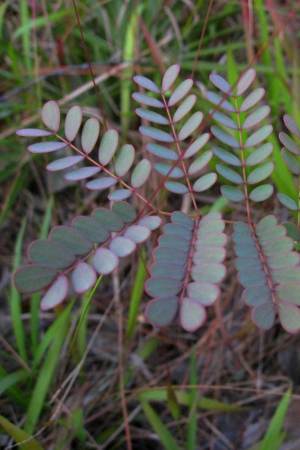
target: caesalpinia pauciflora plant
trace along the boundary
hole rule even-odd
[[[228,231],[220,214],[211,212],[201,218],[199,211],[199,194],[214,186],[219,177],[221,194],[231,201],[245,204],[246,221],[234,223],[232,236],[236,255],[235,263],[241,284],[244,288],[243,299],[252,309],[252,319],[260,328],[267,329],[274,324],[277,317],[288,332],[297,332],[300,328],[300,317],[298,289],[300,281],[299,254],[293,250],[294,243],[286,234],[286,230],[272,214],[255,223],[253,212],[256,204],[269,199],[273,193],[273,186],[269,178],[273,172],[272,145],[267,141],[273,127],[265,122],[271,108],[260,103],[265,93],[262,88],[250,89],[255,80],[255,71],[251,68],[242,75],[236,85],[232,86],[222,77],[214,72],[210,77],[211,82],[220,92],[204,90],[204,98],[214,106],[209,116],[216,123],[202,133],[205,123],[202,112],[195,110],[197,95],[192,79],[179,80],[179,65],[173,65],[166,70],[160,86],[142,75],[134,77],[139,89],[132,97],[141,105],[135,110],[142,123],[139,130],[146,142],[149,159],[140,157],[131,144],[119,145],[118,132],[113,129],[106,130],[100,137],[100,122],[92,116],[84,122],[81,107],[73,106],[67,113],[62,128],[60,108],[56,102],[50,101],[43,107],[41,116],[46,129],[25,129],[18,132],[19,136],[43,138],[55,135],[55,140],[33,143],[27,148],[33,153],[66,153],[48,164],[47,169],[51,171],[63,171],[66,180],[83,181],[86,188],[99,191],[109,190],[108,197],[112,206],[108,208],[98,208],[89,215],[76,217],[71,224],[55,227],[46,239],[33,242],[28,251],[28,263],[16,272],[15,281],[17,288],[26,293],[41,290],[45,291],[41,304],[44,310],[60,304],[72,290],[80,295],[95,284],[97,274],[110,274],[117,268],[120,258],[126,257],[150,237],[152,231],[157,230],[154,241],[158,242],[149,259],[149,278],[144,289],[151,298],[146,307],[146,319],[157,327],[166,326],[178,318],[182,327],[189,332],[197,330],[205,321],[208,309],[220,296],[220,287],[226,273],[225,262]],[[150,190],[148,180],[152,170],[158,173],[160,186],[172,195],[189,195],[194,211],[188,214],[178,211],[169,212],[169,220],[162,221],[162,212],[155,209],[151,202],[157,193],[157,188],[148,201],[143,186]],[[139,214],[129,201],[135,195],[144,205]],[[289,119],[284,121],[292,133],[300,136],[300,132]],[[291,139],[286,137],[283,143],[290,152],[295,153]]]

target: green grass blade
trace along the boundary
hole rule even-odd
[[[29,9],[29,5],[27,0],[20,0],[20,22],[21,24],[19,28],[25,30],[22,34],[22,45],[25,62],[26,68],[28,72],[28,75],[30,75],[32,69],[31,52],[31,40],[29,22],[30,22]]]
[[[144,340],[141,344],[136,353],[137,353],[138,357],[143,361],[145,361],[156,351],[159,346],[160,342],[158,338],[156,337],[151,337]],[[124,385],[126,386],[131,385],[134,379],[136,367],[133,365],[129,365],[125,373],[124,380]]]
[[[177,397],[176,392],[171,384],[167,388],[167,406],[174,420],[177,421],[180,419],[181,415],[181,410],[180,405],[177,399]]]
[[[19,444],[21,450],[43,450],[43,447],[39,444],[37,440],[33,438],[26,432],[6,419],[6,418],[0,415],[0,427],[3,428],[6,433],[14,439],[17,444]]]
[[[7,194],[0,213],[0,227],[4,223],[13,207],[16,201],[23,189],[27,179],[27,171],[26,167],[22,166],[21,170],[17,174],[15,178],[11,184],[11,186]]]
[[[19,293],[15,287],[12,280],[11,284],[9,296],[9,302],[12,325],[15,337],[17,350],[20,356],[24,361],[28,361],[26,346],[25,332],[21,316],[22,312],[21,301],[21,297]],[[14,256],[13,263],[13,271],[14,273],[21,263],[21,261],[23,240],[26,226],[26,219],[24,219],[18,234],[15,246]]]
[[[286,69],[286,61],[281,42],[282,40],[278,36],[274,36],[274,52],[276,68],[280,78],[279,81],[280,85],[280,89],[281,95],[280,95],[282,102],[284,105],[284,111],[293,114],[293,110],[292,106],[294,102],[290,95],[289,91],[287,87],[288,83],[288,75]]]
[[[40,305],[41,293],[36,293],[32,295],[30,305],[30,321],[31,343],[32,353],[34,357],[37,349],[39,337],[40,323]],[[48,234],[51,222],[53,206],[54,206],[54,201],[53,197],[50,197],[47,204],[42,224],[39,237],[41,239],[46,238]]]
[[[61,349],[64,343],[69,324],[69,316],[57,331],[49,348],[40,371],[35,385],[33,389],[27,412],[24,429],[29,433],[33,433],[38,421],[43,408],[45,405],[46,398],[52,382],[54,381],[55,372],[59,362]]]
[[[15,385],[16,383],[13,384],[13,379],[11,385],[7,387],[7,384],[10,384],[10,381],[6,381],[4,380],[9,380],[10,375],[1,365],[0,368],[0,386],[2,381],[3,381],[3,394],[5,391],[5,393],[14,403],[26,408],[27,402],[23,392]],[[29,372],[26,372],[28,377],[29,376]]]
[[[0,6],[0,42],[3,38],[2,33],[3,26],[6,10],[8,5],[8,1],[4,1]]]
[[[197,450],[197,404],[199,400],[198,388],[194,387],[188,391],[189,399],[189,412],[187,424],[187,450]],[[189,375],[189,381],[192,386],[196,386],[197,384],[197,360],[196,355],[194,350],[191,355],[189,370],[190,374]]]
[[[238,412],[244,409],[239,406],[234,404],[230,404],[222,402],[212,399],[208,397],[200,397],[197,402],[197,407],[208,411],[231,412]],[[161,388],[145,389],[138,395],[141,400],[149,401],[166,402],[168,397],[167,388]],[[189,406],[190,402],[190,398],[189,393],[185,391],[174,386],[178,403],[184,406]]]
[[[133,286],[130,299],[128,319],[126,335],[129,340],[134,336],[135,331],[137,324],[137,318],[141,301],[143,296],[144,289],[144,285],[147,274],[145,263],[145,253],[142,249],[140,256],[138,260],[138,265]]]
[[[291,390],[289,389],[284,395],[280,401],[272,418],[266,433],[259,447],[259,450],[278,450],[281,448],[282,442],[284,438],[283,427],[284,422],[288,409],[291,398]]]
[[[132,88],[133,66],[130,66],[123,71],[121,83],[121,123],[122,133],[125,137],[129,126],[129,122],[131,114],[131,94]],[[136,36],[138,24],[138,20],[141,12],[142,5],[138,5],[133,11],[129,20],[125,35],[124,41],[123,54],[123,62],[133,62],[136,43]]]
[[[29,19],[18,28],[13,35],[13,38],[16,39],[27,34],[33,29],[37,29],[42,27],[51,23],[53,24],[56,23],[64,18],[72,12],[73,11],[69,9],[65,9],[55,12],[54,12],[48,15],[38,17],[35,19]],[[23,1],[26,2],[26,0]]]
[[[274,135],[270,135],[269,141],[273,144],[273,160],[275,164],[274,173],[273,171],[272,178],[279,192],[282,192],[288,195],[297,200],[297,190],[293,180],[293,178],[290,172],[282,158],[278,141]]]
[[[268,18],[268,14],[264,0],[254,0],[254,10],[256,14],[258,26],[258,30],[259,42],[260,46],[264,49],[261,55],[262,62],[269,67],[273,67],[273,57],[271,51],[271,41],[268,39],[271,34],[269,27]],[[267,91],[269,100],[272,107],[273,111],[277,114],[279,110],[279,104],[281,96],[277,95],[280,90],[280,83],[278,77],[274,75],[274,69],[272,74],[267,74],[266,76],[268,88]]]
[[[0,373],[0,396],[8,390],[17,384],[23,381],[27,378],[29,377],[29,372],[22,369],[15,372],[10,373],[3,376],[2,377]]]
[[[55,337],[59,331],[69,319],[69,316],[73,306],[73,302],[71,300],[69,303],[56,319],[47,329],[36,350],[34,357],[33,366],[32,366],[34,371],[37,368],[50,345],[51,345]]]
[[[147,401],[141,399],[141,405],[143,409],[145,415],[149,423],[159,438],[161,443],[166,450],[180,450],[180,448],[170,432],[162,422],[157,414]]]
[[[103,276],[101,274],[97,280],[93,288],[84,295],[82,306],[80,311],[79,320],[72,339],[71,346],[70,344],[71,350],[75,341],[77,342],[77,346],[79,353],[80,359],[82,358],[86,349],[87,345],[87,335],[88,315],[92,302],[95,293],[101,281]]]

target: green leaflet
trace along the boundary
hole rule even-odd
[[[76,154],[57,158],[47,164],[47,170],[51,172],[64,171],[63,176],[68,181],[84,181],[87,188],[93,191],[101,191],[106,190],[120,183],[120,188],[108,193],[108,199],[112,201],[121,201],[129,198],[136,189],[141,187],[148,179],[152,169],[150,162],[146,159],[139,161],[132,171],[131,178],[131,188],[123,179],[134,165],[135,149],[131,144],[123,144],[119,150],[119,134],[117,130],[110,128],[100,135],[100,121],[94,117],[89,117],[82,126],[82,109],[75,105],[68,110],[64,122],[64,137],[58,134],[56,136],[57,140],[38,142],[28,145],[28,150],[34,154],[54,153],[64,149],[68,151],[73,150]],[[46,137],[59,132],[61,117],[59,106],[55,101],[49,101],[43,106],[41,114],[42,119],[48,130],[30,128],[18,130],[17,135],[25,137]],[[149,136],[168,142],[173,142],[173,136],[165,131],[151,127],[141,127],[142,132]],[[145,119],[153,119],[156,124],[169,124],[168,119],[161,115],[145,109],[139,109],[138,114]],[[137,93],[136,100],[143,102],[143,98],[147,97],[149,101],[148,105],[155,106],[157,101],[163,106],[160,101],[146,95]],[[139,81],[148,85],[152,83],[144,77],[136,77]],[[98,146],[98,161],[91,154]],[[87,163],[81,167],[76,166],[83,161]],[[75,170],[65,170],[75,166]],[[173,152],[176,160],[179,155]],[[94,176],[103,172],[99,178]]]
[[[139,131],[142,135],[155,141],[147,144],[146,148],[152,154],[173,163],[168,165],[162,162],[154,164],[155,170],[165,177],[164,186],[170,193],[182,195],[189,191],[187,177],[198,175],[198,179],[193,184],[193,191],[202,192],[210,188],[215,183],[217,178],[215,173],[198,174],[207,166],[212,157],[212,151],[207,151],[202,154],[197,154],[209,140],[209,132],[196,137],[193,142],[189,142],[187,147],[183,142],[192,136],[198,129],[203,119],[203,113],[199,111],[191,112],[197,100],[195,94],[188,94],[193,85],[193,79],[187,79],[176,85],[180,67],[176,64],[169,67],[162,76],[162,85],[161,90],[149,79],[142,76],[134,76],[134,81],[141,87],[152,92],[153,98],[143,94],[135,93],[134,98],[137,102],[150,107],[160,107],[165,109],[164,115],[151,110],[137,107],[136,112],[141,119],[146,120],[155,126],[139,126]],[[131,181],[132,187],[139,187],[139,183],[136,179],[137,174],[134,170],[134,177]],[[183,180],[179,182],[171,180],[182,178]],[[188,116],[184,123],[181,121]],[[178,159],[185,159],[182,163]],[[162,126],[158,129],[157,124]],[[178,161],[176,165],[172,162]]]
[[[261,125],[271,110],[268,105],[260,105],[255,110],[251,109],[258,104],[264,94],[264,90],[259,88],[249,94],[243,101],[242,96],[248,91],[256,76],[255,70],[251,68],[241,75],[237,83],[236,91],[241,98],[232,97],[232,113],[232,118],[221,113],[213,113],[213,118],[222,125],[225,130],[215,126],[211,126],[212,133],[218,141],[225,145],[226,149],[215,147],[213,152],[223,163],[215,165],[217,172],[227,181],[237,185],[248,184],[252,185],[260,183],[272,174],[274,167],[274,163],[265,160],[271,155],[273,147],[271,143],[262,143],[269,136],[272,131],[271,125]],[[251,201],[260,202],[267,200],[273,193],[273,187],[269,183],[252,189],[248,194]],[[239,189],[232,186],[221,185],[221,192],[229,201],[238,202],[245,200],[245,193],[243,188]],[[234,94],[235,88],[230,86],[227,80],[217,74],[211,74],[210,79],[218,89],[227,94],[229,99]],[[259,127],[249,135],[249,130]],[[247,167],[255,166],[250,172]],[[244,165],[246,170],[241,170]],[[237,130],[234,134],[232,130]],[[228,167],[228,165],[236,168]]]
[[[14,439],[15,442],[20,445],[23,450],[43,450],[43,448],[35,438],[31,436],[31,434],[25,431],[12,423],[2,416],[0,416],[0,425],[3,430]]]
[[[29,263],[19,268],[15,275],[15,285],[20,292],[29,293],[48,289],[42,298],[41,305],[42,309],[46,310],[54,307],[61,303],[66,298],[70,281],[75,292],[81,294],[90,289],[96,282],[96,272],[103,274],[111,273],[118,265],[120,257],[125,257],[135,250],[136,246],[149,238],[151,231],[159,227],[161,220],[158,216],[146,216],[136,222],[137,216],[135,209],[129,204],[125,202],[117,202],[113,204],[112,209],[98,208],[89,216],[79,216],[75,218],[70,226],[62,226],[54,227],[47,239],[40,239],[30,244],[28,253]],[[93,252],[92,260],[86,258]],[[120,236],[114,236],[114,232],[119,232]],[[102,244],[96,249],[95,244]]]

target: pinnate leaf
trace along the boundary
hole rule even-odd
[[[269,329],[274,323],[277,312],[283,327],[292,334],[300,330],[300,312],[299,307],[297,285],[300,279],[299,255],[293,252],[293,242],[286,234],[285,228],[278,224],[275,216],[265,216],[254,229],[243,223],[235,223],[233,238],[235,245],[235,251],[237,255],[237,265],[240,281],[245,289],[244,296],[246,303],[253,307],[252,318],[257,325],[264,329]]]
[[[157,216],[145,216],[136,223],[137,217],[135,209],[129,204],[125,202],[118,202],[113,204],[112,209],[99,208],[95,210],[91,216],[79,216],[75,218],[70,226],[57,226],[50,233],[48,239],[39,239],[31,244],[28,251],[28,256],[31,263],[20,268],[15,275],[15,284],[17,289],[26,294],[44,289],[48,289],[42,300],[42,308],[46,310],[56,306],[64,300],[67,294],[69,285],[68,276],[70,277],[74,291],[80,294],[88,290],[95,284],[96,278],[95,270],[101,274],[111,273],[118,265],[119,257],[127,256],[135,250],[137,244],[141,243],[148,239],[151,232],[161,225],[161,219]],[[100,247],[94,252],[94,244],[105,244],[108,248]],[[86,260],[92,257],[92,267]],[[116,237],[115,232],[119,232]]]
[[[168,325],[175,317],[178,309],[182,327],[187,331],[195,331],[204,323],[206,316],[205,307],[214,303],[219,295],[219,289],[217,285],[225,275],[225,269],[222,262],[225,257],[224,245],[226,244],[226,237],[223,232],[224,224],[219,214],[211,213],[204,217],[201,221],[192,219],[188,216],[180,212],[174,212],[171,217],[171,223],[164,226],[163,233],[159,240],[159,244],[154,253],[154,262],[151,268],[151,276],[146,285],[147,293],[155,298],[148,303],[146,310],[146,316],[153,325],[159,327]],[[188,262],[191,258],[193,263],[193,270],[188,273]],[[209,273],[214,273],[210,280],[203,279]]]

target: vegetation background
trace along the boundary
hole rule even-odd
[[[79,185],[67,185],[60,177],[47,175],[44,170],[46,157],[36,158],[26,152],[24,141],[14,135],[17,129],[39,123],[38,112],[42,104],[49,99],[59,100],[62,108],[77,103],[89,109],[121,132],[123,139],[134,143],[139,152],[144,152],[143,143],[137,132],[138,121],[134,113],[132,75],[139,72],[154,78],[171,63],[179,62],[182,68],[182,76],[192,75],[199,85],[208,83],[208,74],[215,69],[234,81],[242,69],[251,66],[256,69],[272,110],[272,123],[276,133],[282,128],[281,116],[286,111],[299,122],[300,89],[299,48],[300,3],[295,1],[263,0],[224,1],[220,0],[144,0],[140,1],[98,0],[3,0],[0,5],[1,103],[0,200],[0,248],[0,447],[30,449],[139,449],[195,450],[204,449],[300,450],[299,416],[300,410],[299,384],[300,376],[299,337],[289,335],[277,328],[263,334],[250,322],[249,313],[240,300],[240,290],[234,273],[228,272],[226,293],[206,325],[192,336],[175,327],[158,332],[144,322],[143,311],[146,297],[142,290],[147,274],[147,246],[124,267],[124,274],[101,280],[98,286],[82,300],[72,298],[67,306],[54,313],[39,313],[39,294],[23,300],[11,283],[11,273],[22,261],[26,246],[33,239],[47,235],[50,226],[66,222],[77,214],[85,213],[102,203],[99,195],[83,191]],[[244,214],[239,208],[231,210],[215,189],[214,195],[203,196],[203,205],[224,211],[236,218]],[[276,186],[284,190],[291,186],[291,178],[278,156],[274,178]],[[161,194],[160,205],[171,209],[182,208],[179,200]],[[273,200],[266,205],[284,221],[287,213]],[[208,111],[199,91],[199,110]],[[273,141],[277,155],[280,148],[274,132]]]

